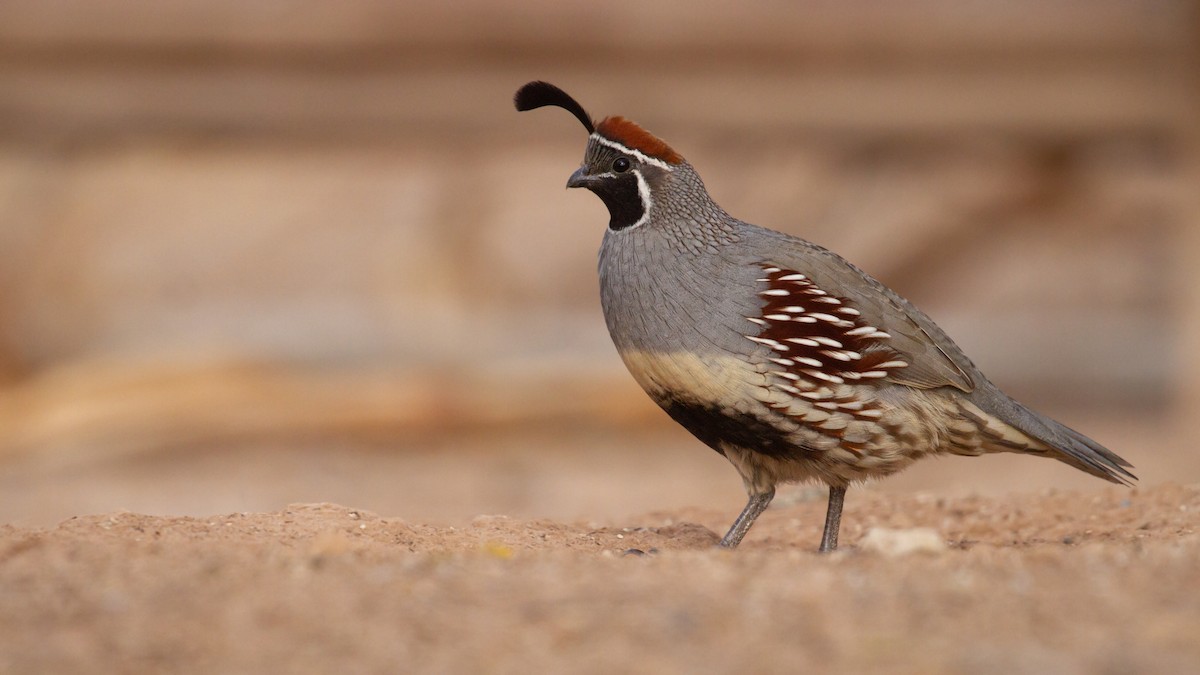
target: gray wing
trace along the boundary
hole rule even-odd
[[[832,252],[807,242],[776,233],[754,252],[764,272],[762,331],[754,340],[767,343],[772,349],[785,348],[775,363],[821,365],[824,371],[802,370],[806,375],[892,382],[923,389],[951,386],[965,392],[979,414],[1010,426],[1049,449],[1045,454],[1098,477],[1126,485],[1137,478],[1127,470],[1131,464],[1091,439],[1016,402],[986,380],[952,340],[931,319],[893,291]],[[838,339],[843,349],[830,348],[822,339]],[[806,353],[801,346],[812,345]],[[984,418],[974,421],[986,425]]]

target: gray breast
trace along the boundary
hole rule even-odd
[[[762,303],[756,295],[758,267],[736,257],[737,247],[713,248],[682,242],[668,232],[643,227],[633,231],[606,232],[599,259],[601,300],[608,327],[618,349],[635,349],[645,351],[686,351],[697,354],[748,354],[752,346],[742,337],[752,326],[746,318],[757,315]]]
[[[708,249],[686,248],[669,235],[647,228],[606,234],[600,257],[601,294],[605,317],[615,345],[634,378],[664,408],[683,402],[737,413],[764,414],[761,404],[767,381],[759,347],[744,336],[756,327],[747,319],[760,312],[761,300],[756,294],[758,267]]]

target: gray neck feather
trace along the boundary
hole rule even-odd
[[[744,241],[750,227],[730,216],[711,200],[698,174],[685,162],[668,174],[661,175],[651,186],[653,202],[650,219],[639,227],[618,231],[606,230],[600,252],[599,267],[602,304],[609,329],[619,349],[667,351],[683,349],[698,352],[726,349],[745,341],[732,325],[756,310],[754,293],[729,293],[730,283],[752,285],[758,268],[745,264],[750,251],[747,246],[729,246]]]

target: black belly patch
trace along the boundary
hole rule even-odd
[[[794,442],[786,433],[769,422],[751,414],[722,410],[719,406],[669,398],[656,401],[670,417],[707,445],[722,454],[721,443],[739,447],[771,457],[797,459],[813,458],[818,452]]]

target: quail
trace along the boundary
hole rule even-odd
[[[589,134],[582,165],[568,178],[568,188],[587,188],[601,199],[610,213],[598,260],[602,309],[612,340],[632,376],[668,415],[737,468],[749,500],[719,544],[734,549],[773,499],[777,484],[807,481],[823,482],[830,489],[820,552],[836,549],[844,497],[849,484],[896,473],[922,457],[943,454],[975,456],[999,451],[1050,457],[1105,480],[1129,486],[1135,478],[1127,461],[1086,436],[1016,402],[989,381],[934,322],[905,299],[840,256],[811,242],[738,220],[714,203],[695,169],[669,145],[630,120],[615,115],[595,122],[578,102],[554,85],[535,80],[518,89],[513,102],[520,112],[553,105],[573,113]]]

